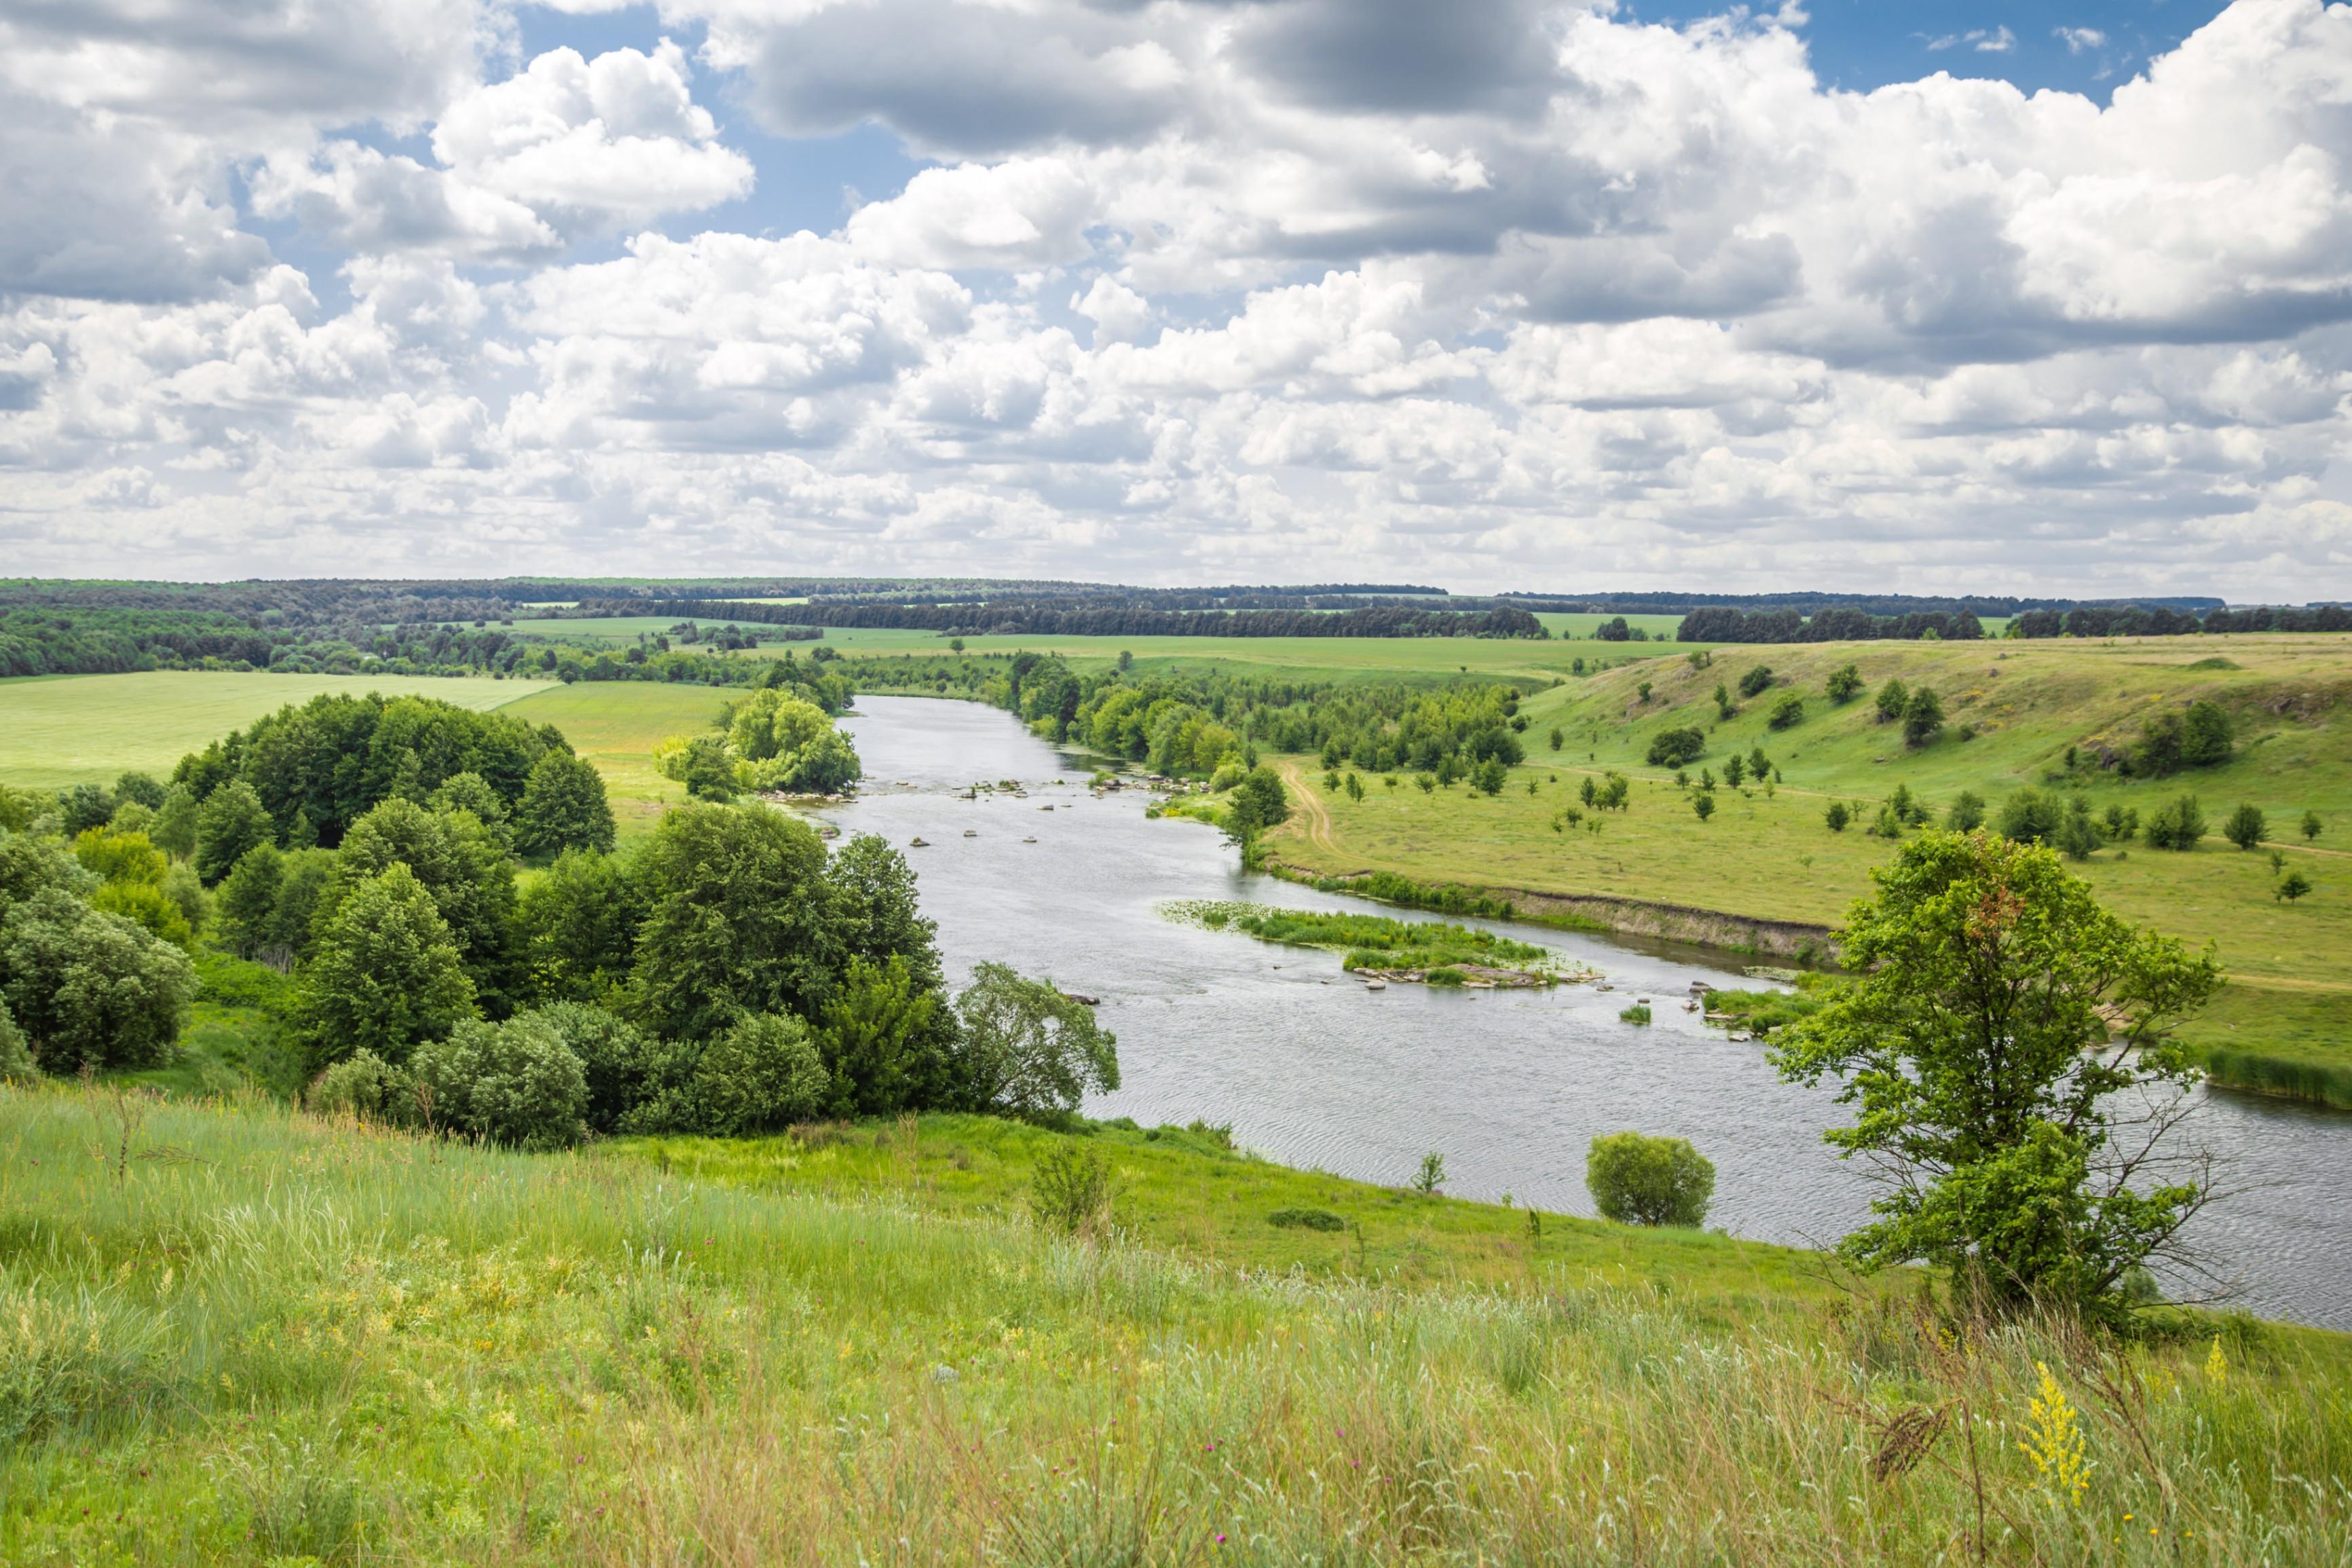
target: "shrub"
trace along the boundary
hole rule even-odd
[[[1030,1206],[1041,1225],[1070,1234],[1098,1234],[1109,1227],[1114,1195],[1112,1174],[1108,1163],[1098,1151],[1061,1143],[1040,1158],[1033,1169]]]
[[[2055,847],[2075,861],[2087,860],[2102,843],[2102,836],[2091,815],[2087,802],[2077,796],[2071,801],[2052,840]]]
[[[1045,983],[1031,980],[999,963],[977,964],[972,984],[956,997],[955,1009],[963,1037],[962,1059],[975,1100],[981,1105],[1021,1116],[1074,1112],[1086,1092],[1115,1090],[1120,1084],[1115,1035],[1099,1027],[1092,1010]]]
[[[658,1120],[669,1130],[733,1137],[776,1131],[821,1112],[828,1086],[821,1055],[806,1026],[794,1017],[770,1014],[746,1016],[700,1050],[683,1089],[661,1102],[668,1113]]]
[[[1621,1021],[1636,1026],[1647,1026],[1653,1022],[1653,1010],[1647,1003],[1637,1003],[1629,1005],[1621,1011],[1619,1016]]]
[[[2306,842],[2315,842],[2324,830],[2322,820],[2315,810],[2306,810],[2303,816],[2300,824],[2300,830]]]
[[[1832,801],[1826,809],[1824,816],[1825,824],[1831,831],[1840,833],[1844,831],[1852,820],[1852,810],[1843,801]]]
[[[2312,891],[2313,884],[2301,869],[2289,871],[2274,889],[2274,900],[2294,902]]]
[[[0,1082],[22,1082],[35,1080],[37,1076],[37,1068],[30,1053],[22,1032],[16,1024],[4,1000],[0,1000]]]
[[[2268,835],[2266,815],[2257,806],[2250,803],[2242,803],[2226,820],[2223,830],[2224,835],[2242,850],[2250,851],[2257,847]]]
[[[1716,1173],[1713,1165],[1683,1139],[1648,1137],[1632,1131],[1593,1138],[1588,1152],[1586,1184],[1601,1216],[1620,1223],[1696,1227],[1704,1222],[1714,1191]]]
[[[2138,836],[2139,819],[2137,808],[2129,808],[2111,804],[2106,810],[2104,820],[2104,829],[2110,841],[2127,842]]]
[[[1268,1223],[1278,1227],[1309,1229],[1327,1232],[1337,1232],[1346,1229],[1346,1222],[1339,1215],[1325,1209],[1310,1207],[1286,1207],[1268,1214]]]
[[[1947,811],[1946,825],[1950,830],[1963,833],[1977,830],[1986,820],[1985,801],[1972,792],[1963,791],[1953,801]]]
[[[1906,702],[1902,715],[1906,745],[1916,748],[1925,746],[1933,741],[1944,727],[1945,716],[1938,699],[1932,689],[1923,686],[1913,690]]]
[[[2060,826],[2063,815],[2057,801],[2036,790],[2030,788],[2019,790],[2004,802],[1998,819],[1998,831],[2003,837],[2019,843],[2042,843],[2052,839]]]
[[[2152,848],[2192,851],[2206,832],[2206,821],[2195,795],[2183,795],[2158,808],[2150,815],[2143,829],[2144,837]]]
[[[1802,721],[1804,715],[1804,698],[1794,689],[1781,692],[1768,714],[1768,724],[1770,729],[1777,731],[1791,728]]]
[[[1424,1154],[1410,1184],[1413,1190],[1425,1195],[1433,1195],[1440,1191],[1447,1179],[1443,1154],[1432,1150]]]
[[[1647,763],[1653,766],[1675,768],[1686,766],[1699,758],[1706,749],[1704,732],[1696,727],[1666,729],[1653,737],[1647,752]]]
[[[602,1007],[576,1002],[556,1002],[520,1016],[548,1026],[580,1062],[587,1091],[582,1115],[590,1131],[604,1134],[616,1132],[629,1113],[671,1086],[669,1069],[677,1059],[677,1052],[656,1042],[632,1025]]]
[[[1902,717],[1909,700],[1909,690],[1899,678],[1890,678],[1879,689],[1875,701],[1877,718],[1880,722],[1893,721]]]
[[[1507,770],[1500,759],[1490,757],[1477,766],[1473,778],[1474,787],[1490,796],[1497,795],[1507,781]],[[1360,799],[1360,785],[1357,785],[1356,797]]]
[[[567,1148],[584,1139],[587,1084],[581,1062],[545,1018],[526,1015],[498,1025],[473,1018],[459,1023],[447,1038],[417,1047],[410,1062],[421,1108],[429,1098],[433,1123],[499,1144],[536,1151]]]
[[[414,1079],[401,1068],[388,1063],[364,1048],[324,1069],[303,1095],[305,1107],[319,1115],[350,1114],[364,1121],[396,1126],[414,1125],[419,1118]]]
[[[1716,809],[1715,796],[1710,793],[1702,791],[1694,797],[1693,807],[1696,818],[1703,823],[1710,819]]]
[[[1771,684],[1773,673],[1769,667],[1759,665],[1748,669],[1739,679],[1738,689],[1742,698],[1752,698],[1759,694]]]
[[[1856,664],[1850,663],[1831,673],[1825,684],[1826,693],[1833,703],[1843,705],[1858,695],[1864,684]]]

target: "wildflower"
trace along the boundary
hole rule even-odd
[[[2030,1402],[2031,1436],[2018,1446],[2034,1462],[2038,1473],[2072,1504],[2079,1504],[2087,1488],[2090,1467],[2086,1456],[2086,1445],[2077,1414],[2044,1363],[2036,1363],[2040,1376],[2039,1394]]]
[[[2229,1367],[2218,1333],[2211,1342],[2204,1369],[2207,1380],[2219,1388],[2226,1384]]]

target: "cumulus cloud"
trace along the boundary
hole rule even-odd
[[[724,569],[785,556],[814,568],[1291,579],[1334,553],[1465,585],[1681,581],[2163,589],[2300,596],[2352,570],[2352,6],[2242,0],[2099,104],[1940,72],[1864,94],[1822,89],[1792,27],[1742,12],[1670,27],[1561,0],[1435,7],[1402,0],[665,0],[664,21],[702,46],[518,54],[501,16],[449,0],[204,9],[188,0],[100,1],[14,8],[5,80],[43,79],[0,106],[0,175],[17,219],[0,242],[0,535],[30,567],[89,568],[116,523],[185,570]],[[751,121],[787,139],[879,125],[930,163],[825,235],[707,228],[753,186]],[[272,260],[250,217],[292,223],[340,254],[315,278]],[[1939,41],[1938,61],[2013,49],[1998,27]]]

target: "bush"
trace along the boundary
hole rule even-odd
[[[556,1002],[520,1016],[548,1026],[581,1063],[587,1093],[582,1113],[590,1131],[602,1134],[617,1132],[627,1114],[671,1087],[668,1070],[677,1055],[604,1008],[576,1002]]]
[[[1875,701],[1877,718],[1880,722],[1893,721],[1902,717],[1909,700],[1909,690],[1899,678],[1891,678],[1879,689]]]
[[[1073,1112],[1086,1092],[1115,1090],[1120,1084],[1115,1035],[1099,1027],[1092,1010],[1045,983],[1030,980],[1002,964],[983,963],[975,967],[973,984],[956,997],[955,1009],[963,1037],[962,1061],[977,1104],[1024,1117]]]
[[[1952,831],[1964,833],[1973,831],[1981,826],[1986,819],[1985,804],[1981,797],[1969,791],[1964,791],[1953,800],[1947,812],[1946,825]]]
[[[421,1111],[429,1102],[432,1124],[500,1144],[536,1152],[570,1147],[584,1139],[587,1085],[581,1062],[545,1019],[526,1015],[498,1025],[473,1018],[458,1024],[447,1038],[418,1046],[410,1063]]]
[[[1832,801],[1826,809],[1824,816],[1825,824],[1832,832],[1843,833],[1852,821],[1852,810],[1843,801]]]
[[[1109,1227],[1114,1193],[1110,1168],[1099,1152],[1063,1142],[1040,1158],[1033,1171],[1031,1196],[1032,1209],[1040,1224],[1071,1234],[1097,1234]]]
[[[1703,823],[1711,818],[1716,809],[1716,801],[1712,793],[1702,791],[1696,795],[1693,801],[1693,807],[1696,818]]]
[[[1997,825],[2000,836],[2019,843],[2043,843],[2054,837],[2063,816],[2056,800],[2029,787],[2017,792],[2003,803]]]
[[[2151,813],[2143,828],[2143,834],[2150,847],[2182,851],[2192,851],[2206,831],[2206,822],[2196,796],[2184,794]]]
[[[1831,673],[1825,684],[1826,693],[1833,703],[1842,705],[1851,700],[1859,694],[1864,683],[1855,664],[1850,663]]]
[[[37,1078],[37,1068],[29,1051],[21,1030],[17,1027],[4,1001],[0,1001],[0,1082],[30,1082]]]
[[[419,1120],[415,1081],[407,1073],[363,1048],[321,1072],[303,1096],[305,1107],[317,1115],[350,1114],[364,1121],[396,1126],[413,1125]]]
[[[1759,694],[1771,684],[1773,673],[1769,667],[1759,665],[1750,668],[1742,675],[1738,685],[1738,693],[1744,698],[1752,698]]]
[[[2267,837],[2267,824],[2265,815],[2259,807],[2250,803],[2242,803],[2236,808],[2226,821],[2223,830],[2225,837],[2243,850],[2251,851],[2258,847]]]
[[[624,1123],[630,1128],[698,1132],[713,1136],[737,1137],[778,1131],[793,1123],[813,1119],[823,1110],[828,1086],[821,1055],[806,1026],[789,1015],[747,1015],[700,1050],[682,1088]]]
[[[1337,1232],[1346,1229],[1346,1222],[1339,1215],[1325,1209],[1307,1207],[1286,1207],[1268,1214],[1268,1223],[1278,1227],[1309,1229],[1327,1232]]]
[[[1945,716],[1938,699],[1932,689],[1921,686],[1911,692],[1905,705],[1902,715],[1906,745],[1916,748],[1925,746],[1934,740],[1944,727]]]
[[[2274,888],[2274,900],[2292,903],[2312,891],[2313,883],[2299,868],[2288,872]]]
[[[1777,731],[1791,728],[1803,721],[1805,705],[1802,696],[1791,689],[1782,692],[1769,710],[1767,722],[1769,728]]]
[[[1647,763],[1653,766],[1676,768],[1686,766],[1699,758],[1706,749],[1704,732],[1696,727],[1666,729],[1654,736],[1647,751]]]
[[[1653,1022],[1653,1010],[1647,1003],[1636,1003],[1622,1009],[1619,1015],[1621,1021],[1636,1026],[1647,1026]]]
[[[1647,1137],[1630,1131],[1592,1139],[1588,1154],[1586,1184],[1601,1216],[1621,1223],[1695,1227],[1704,1223],[1715,1186],[1715,1168],[1685,1139]]]
[[[2070,802],[2052,841],[2055,847],[2074,861],[2086,861],[2103,842],[2103,837],[2093,818],[2087,802],[2077,796]]]
[[[14,906],[0,923],[0,974],[5,975],[5,1003],[42,1068],[52,1073],[69,1074],[86,1066],[97,1069],[144,1068],[166,1062],[185,1019],[196,983],[187,955],[129,921],[97,910],[62,888],[49,886]]]

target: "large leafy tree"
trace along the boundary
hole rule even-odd
[[[354,823],[336,853],[336,875],[321,900],[328,917],[346,889],[398,864],[406,865],[427,891],[457,945],[477,994],[488,1012],[502,1016],[518,1004],[524,977],[521,944],[515,917],[517,897],[513,866],[498,838],[468,811],[435,812],[396,796],[382,803]]]
[[[1025,978],[1003,964],[983,963],[975,967],[973,984],[958,996],[956,1005],[963,1038],[963,1059],[973,1101],[984,1108],[1028,1116],[1076,1111],[1085,1092],[1116,1090],[1120,1081],[1114,1034],[1100,1027],[1090,1008],[1048,984]]]
[[[945,1009],[938,991],[921,986],[906,959],[895,955],[881,964],[855,960],[824,1010],[816,1041],[829,1077],[830,1112],[843,1117],[894,1114],[914,1103],[932,1103],[945,1088],[940,1021]]]
[[[563,749],[551,748],[531,768],[512,819],[516,846],[525,856],[553,856],[569,848],[610,853],[615,840],[615,826],[602,776],[592,764]]]
[[[532,989],[541,997],[568,1002],[610,1004],[625,990],[633,963],[638,929],[645,912],[643,891],[620,858],[574,849],[565,851],[524,889],[520,899],[520,917]]]
[[[390,1064],[404,1064],[418,1043],[445,1037],[458,1021],[476,1015],[475,993],[448,926],[436,909],[432,895],[406,864],[395,864],[350,888],[318,931],[312,952],[303,967],[294,1011],[293,1032],[313,1069],[365,1048]]]
[[[205,799],[196,814],[195,868],[207,886],[220,882],[248,850],[261,844],[276,842],[277,831],[273,819],[252,785],[240,779],[228,782]]]
[[[0,925],[0,968],[7,1006],[45,1069],[66,1074],[86,1066],[101,1069],[155,1067],[168,1059],[195,990],[194,972],[185,955],[128,920],[99,910],[61,887],[48,886],[14,906]]]
[[[2180,1230],[2212,1191],[2207,1162],[2172,1139],[2198,1073],[2170,1045],[2169,1029],[2206,1003],[2221,979],[2214,962],[2106,912],[2051,850],[1986,835],[1931,831],[1908,843],[1848,918],[1843,958],[1861,976],[1790,1034],[1772,1056],[1784,1078],[1809,1083],[1836,1076],[1857,1121],[1824,1135],[1843,1154],[1873,1160],[1890,1184],[1872,1206],[1878,1218],[1843,1241],[1843,1255],[1865,1268],[1916,1260],[1938,1265],[1993,1310],[2048,1301],[2110,1316],[2123,1279],[2152,1256],[2176,1256]]]
[[[669,812],[635,857],[633,866],[645,911],[638,931],[631,1004],[638,1021],[668,1039],[702,1040],[722,1032],[746,1013],[812,1016],[832,987],[833,945],[827,927],[831,900],[822,842],[808,825],[768,807],[694,804]]]

